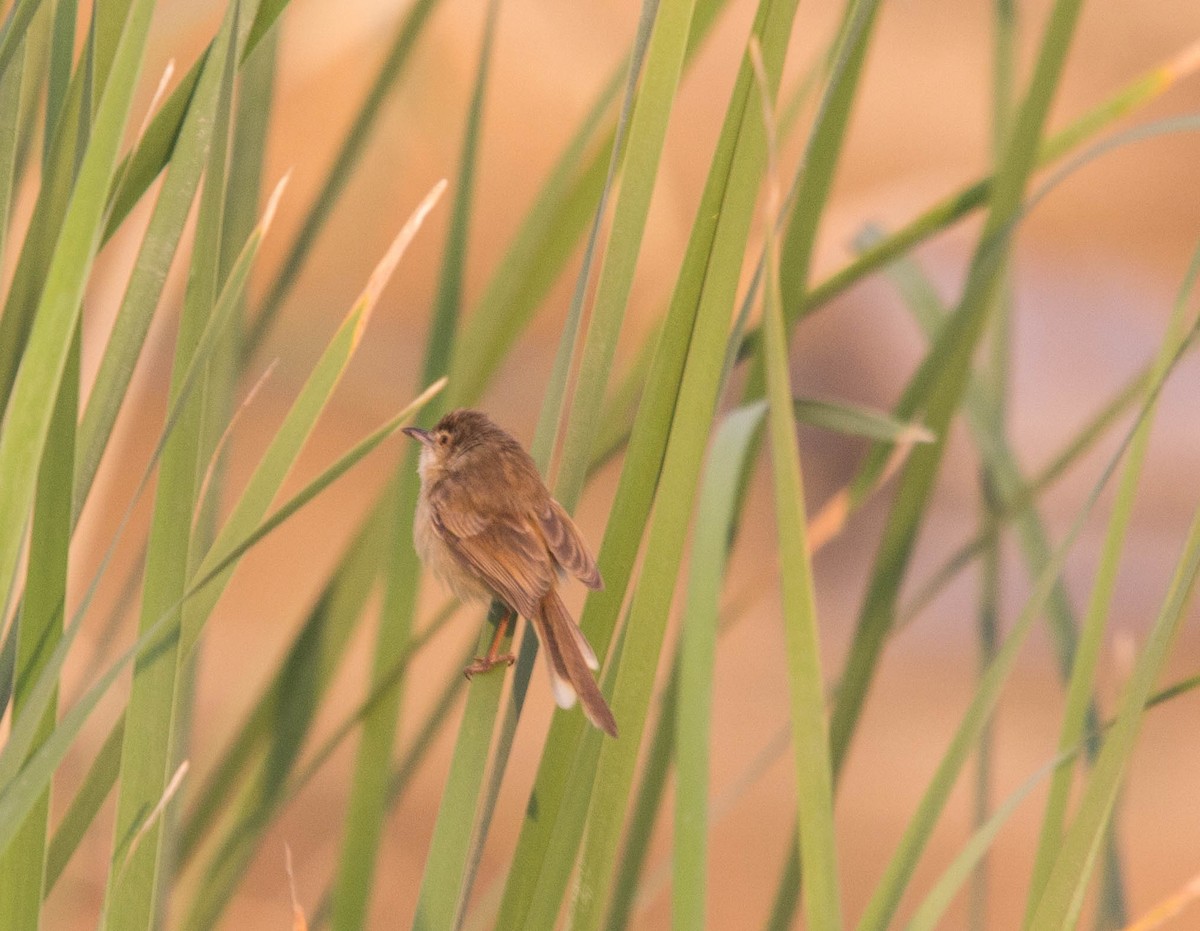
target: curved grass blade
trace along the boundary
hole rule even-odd
[[[679,656],[678,700],[674,700],[676,780],[674,834],[674,880],[672,886],[672,918],[675,928],[700,928],[706,925],[706,891],[711,709],[720,596],[747,463],[766,413],[765,401],[741,407],[725,418],[715,434],[699,498]]]

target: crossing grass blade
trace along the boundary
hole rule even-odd
[[[1035,929],[1063,928],[1076,925],[1086,890],[1100,850],[1124,772],[1131,757],[1147,699],[1164,664],[1192,597],[1200,570],[1200,512],[1196,513],[1166,598],[1124,692],[1115,723],[1105,741],[1070,827],[1066,831],[1028,927]]]
[[[806,926],[810,928],[838,929],[842,924],[833,814],[833,789],[828,747],[824,684],[801,463],[796,441],[785,322],[783,317],[780,254],[774,235],[782,200],[773,101],[759,47],[754,43],[750,48],[760,92],[767,138],[767,188],[764,251],[766,258],[764,297],[764,359],[775,496],[783,614],[791,694],[791,714],[796,765],[800,853],[805,872],[803,895]]]
[[[1091,594],[1081,630],[1070,677],[1059,743],[1060,750],[1075,744],[1085,731],[1101,651],[1108,627],[1108,619],[1121,557],[1133,510],[1142,467],[1148,450],[1153,409],[1133,439],[1115,494],[1114,503]],[[1044,814],[1027,902],[1026,919],[1030,921],[1057,854],[1062,834],[1072,777],[1071,768],[1063,766],[1054,773]],[[1178,352],[1186,334],[1188,299],[1200,274],[1200,249],[1194,254],[1173,310],[1163,345],[1151,368],[1150,385],[1156,383]]]
[[[1142,424],[1150,421],[1154,403],[1166,379],[1181,356],[1187,341],[1195,338],[1200,328],[1194,327],[1154,381],[1134,423],[1110,459],[1063,539],[1037,577],[1033,592],[987,670],[903,837],[869,903],[859,926],[860,931],[889,928],[904,891],[936,821],[944,806],[971,748],[995,706],[1000,691],[1015,662],[1016,657],[1041,613],[1066,560],[1069,551]],[[1176,618],[1167,618],[1165,607],[1159,622],[1168,629]],[[1138,714],[1149,695],[1148,685],[1145,693],[1140,696],[1136,710]],[[1195,527],[1196,545],[1200,547],[1200,532]],[[1093,857],[1099,848],[1092,847],[1088,853]],[[1158,645],[1165,650],[1167,642]],[[1104,807],[1105,818],[1110,809]]]
[[[1056,773],[1044,819],[1027,910],[1027,927],[1048,927],[1074,920],[1112,811],[1123,770],[1132,749],[1143,705],[1168,650],[1194,581],[1199,516],[1186,543],[1171,590],[1123,696],[1117,725],[1101,750],[1074,821],[1065,832],[1067,777],[1066,767]],[[1162,349],[1154,362],[1151,386],[1145,403],[1150,413],[1132,438],[1130,455],[1120,482],[1067,696],[1067,707],[1060,736],[1060,745],[1076,742],[1086,723],[1087,697],[1094,681],[1122,546],[1128,527],[1147,446],[1158,386],[1196,339],[1200,322],[1187,327],[1187,300],[1200,274],[1200,249],[1194,255],[1170,321]]]
[[[211,405],[209,385],[215,381],[223,342],[207,324],[211,318],[231,320],[239,304],[232,299],[237,288],[222,287],[220,264],[227,159],[236,63],[232,40],[224,45],[225,55],[212,64],[219,75],[211,138],[204,160],[206,180],[197,211],[195,238],[174,350],[169,401],[179,398],[185,378],[194,369],[190,362],[207,334],[215,334],[207,346],[210,364],[201,369],[196,391],[182,404],[177,425],[164,448],[158,474],[140,605],[139,632],[148,631],[170,605],[180,603],[188,577],[207,541],[192,533],[200,482],[196,463],[206,461],[213,451],[205,427]],[[163,795],[181,747],[179,687],[181,670],[186,683],[188,665],[179,663],[178,624],[173,621],[165,625],[167,634],[136,661],[126,713],[113,845],[103,911],[102,928],[150,928],[156,919],[164,862],[170,854],[160,825],[153,826],[134,852],[130,848],[145,817]],[[227,12],[225,26],[230,36],[236,31],[241,9],[236,0]],[[222,306],[222,295],[231,299]]]
[[[942,332],[931,354],[941,371],[935,379],[926,409],[925,423],[938,437],[934,443],[916,449],[901,474],[896,500],[878,550],[834,709],[830,729],[835,774],[842,766],[893,617],[899,592],[946,442],[948,423],[960,404],[973,352],[984,327],[1006,250],[1003,246],[1035,161],[1038,142],[1080,9],[1079,0],[1059,0],[1052,10],[1030,88],[1019,109],[991,196],[990,209],[956,314]]]
[[[99,242],[107,187],[115,169],[117,149],[130,111],[133,91],[140,68],[153,5],[149,0],[134,0],[122,37],[111,79],[102,96],[96,120],[63,221],[63,234],[54,249],[20,369],[15,377],[0,443],[0,603],[8,603],[22,539],[33,501],[39,463],[45,447],[52,413],[79,315],[84,289]]]
[[[216,110],[222,84],[222,67],[232,40],[233,16],[227,16],[213,43],[211,53],[205,61],[181,127],[180,140],[173,153],[111,333],[83,413],[76,455],[73,518],[77,523],[131,379],[197,191],[208,156]]]
[[[289,761],[294,752],[290,745],[294,741],[299,749],[308,733],[309,720],[292,722],[292,729],[285,731],[278,726],[294,688],[302,693],[295,700],[304,707],[319,707],[378,575],[377,553],[384,540],[383,521],[377,517],[359,530],[307,616],[282,662],[198,791],[182,825],[178,859],[182,868],[188,865],[209,832],[215,829],[224,809],[232,803],[236,791],[250,783],[262,786],[253,796],[266,800],[280,770],[286,772],[288,767],[272,761]],[[227,831],[217,849],[231,842]],[[218,862],[211,858],[207,870],[218,868]]]
[[[908,931],[930,931],[939,926],[945,911],[976,865],[986,853],[1010,817],[1031,792],[1056,772],[1080,756],[1086,743],[1101,735],[1094,732],[1086,735],[1085,739],[1060,751],[1053,759],[1030,776],[993,811],[985,823],[979,826],[944,871],[914,913],[906,927]],[[1191,691],[1200,686],[1200,677],[1190,677],[1154,694],[1143,707],[1144,711]],[[1106,733],[1114,723],[1110,720],[1103,729]]]
[[[465,322],[450,379],[467,398],[476,397],[507,355],[561,273],[594,216],[596,205],[606,182],[609,154],[614,151],[616,128],[601,126],[621,90],[630,61],[623,61],[607,81],[550,174],[538,198],[525,217],[506,254],[492,276],[475,313]],[[689,66],[729,0],[696,0],[685,56],[685,69]]]
[[[129,649],[117,659],[60,720],[52,734],[26,762],[35,727],[26,720],[15,727],[0,754],[0,852],[6,847],[100,699],[127,665],[172,626],[177,626],[180,608],[229,571],[245,553],[298,512],[410,420],[430,398],[444,387],[444,380],[430,386],[407,407],[348,451],[279,507],[235,544],[205,573],[192,581],[179,599],[156,618]],[[30,694],[31,721],[36,721],[46,706],[104,568],[103,564]],[[168,428],[159,446],[159,452],[170,432]],[[150,469],[140,484],[144,488]]]

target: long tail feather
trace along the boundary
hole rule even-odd
[[[557,592],[552,589],[542,600],[540,614],[534,623],[545,650],[556,699],[560,707],[570,708],[578,696],[585,714],[591,723],[612,737],[617,737],[617,725],[589,667],[596,659],[589,645],[584,651],[579,642],[587,643],[570,616]],[[559,691],[571,693],[565,702]]]

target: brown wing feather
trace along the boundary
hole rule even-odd
[[[430,497],[430,510],[434,528],[452,554],[477,575],[491,590],[519,613],[527,618],[537,612],[541,599],[550,589],[554,580],[554,571],[544,543],[538,533],[516,515],[502,510],[484,510],[477,507],[462,507],[454,498],[463,491],[460,482],[442,481]]]
[[[560,565],[591,589],[601,589],[603,584],[598,568],[580,533],[565,510],[551,498],[547,498],[546,504],[538,510],[537,517],[548,548]]]

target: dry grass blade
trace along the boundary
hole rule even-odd
[[[299,902],[297,893],[290,845],[285,843],[285,868],[288,881],[292,912],[292,931],[308,931],[308,923],[304,912]]]
[[[420,229],[425,219],[437,203],[448,186],[447,180],[443,178],[437,182],[416,208],[395,238],[371,275],[356,304],[361,304],[364,309],[356,330],[356,344],[369,320],[371,312],[400,260]]]
[[[1200,898],[1200,874],[1197,874],[1180,889],[1155,905],[1140,918],[1126,926],[1122,931],[1152,931],[1162,926],[1168,921],[1182,913],[1184,909]]]
[[[122,875],[145,836],[160,819],[166,807],[177,793],[190,767],[190,761],[184,760],[179,766],[170,780],[158,802],[138,829],[131,842],[124,857],[118,876]]]

